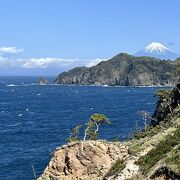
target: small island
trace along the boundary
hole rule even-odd
[[[39,77],[39,78],[36,82],[36,84],[41,85],[45,85],[49,84],[48,80],[47,79],[43,77]]]

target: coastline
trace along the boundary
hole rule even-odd
[[[62,180],[76,179],[89,180],[123,180],[128,179],[135,180],[145,180],[154,179],[158,180],[167,178],[172,179],[180,179],[180,166],[179,162],[174,160],[180,155],[179,149],[180,127],[179,109],[180,93],[180,83],[172,90],[164,90],[159,93],[159,99],[157,102],[157,106],[154,115],[150,119],[155,119],[157,123],[156,125],[146,126],[146,123],[144,129],[136,132],[130,140],[113,142],[112,141],[96,140],[82,140],[75,142],[71,142],[56,149],[51,160],[38,180]],[[171,103],[171,110],[166,104],[166,102]]]
[[[40,84],[31,83],[33,84],[6,84],[6,87],[14,87],[29,86],[64,86],[64,87],[68,86],[85,87],[93,87],[108,88],[172,88],[175,86],[173,85],[158,85],[142,86],[119,86],[103,85],[88,85],[72,84],[52,84],[54,83],[50,84],[52,83],[48,84],[44,84],[38,85]]]

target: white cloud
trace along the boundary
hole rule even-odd
[[[22,64],[22,67],[27,68],[40,68],[57,67],[66,67],[70,66],[71,67],[84,66],[89,67],[93,66],[97,64],[103,60],[105,60],[106,59],[102,59],[96,58],[98,59],[87,60],[71,59],[54,58],[46,57],[48,58],[37,58],[27,59],[21,60]]]
[[[15,47],[0,47],[0,54],[17,54],[23,52],[24,49],[20,49]]]
[[[106,61],[108,59],[103,59],[97,58],[95,59],[86,61],[85,67],[86,66],[87,67],[91,67],[96,65],[100,62],[102,61]]]
[[[54,64],[57,60],[53,58],[33,58],[31,59],[24,59],[24,62],[22,59],[23,64],[22,62],[22,67],[27,68],[45,68],[49,66],[47,65],[51,65]]]
[[[19,49],[14,47],[1,47],[0,50],[0,71],[6,71],[7,73],[16,72],[20,74],[25,72],[32,72],[30,73],[37,72],[43,72],[47,73],[51,71],[52,75],[54,71],[54,74],[59,73],[63,71],[69,70],[76,67],[87,66],[85,67],[90,67],[98,64],[99,62],[107,60],[108,59],[102,59],[98,58],[94,59],[75,59],[55,58],[51,57],[33,58],[15,58],[11,56],[8,56],[9,53],[17,54],[23,51],[23,49]]]
[[[69,59],[57,58],[53,58],[49,57],[45,58],[39,58],[21,59],[13,59],[7,58],[0,56],[0,66],[13,67],[23,68],[28,69],[42,69],[56,67],[63,68],[61,67],[65,68],[65,67],[69,69],[72,68],[80,66],[84,66],[89,67],[96,65],[100,62],[105,60],[107,59],[98,59],[100,58],[89,60]]]

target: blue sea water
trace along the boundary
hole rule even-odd
[[[143,128],[143,122],[141,118],[138,114],[138,111],[145,110],[153,113],[155,108],[156,98],[152,95],[160,88],[150,87],[149,88],[143,87],[106,87],[84,86],[67,86],[47,85],[43,86],[31,84],[38,78],[34,77],[1,77],[0,80],[0,160],[0,180],[33,180],[32,164],[33,165],[37,174],[40,175],[50,160],[50,153],[54,151],[56,147],[60,146],[65,143],[65,141],[74,125],[85,124],[92,113],[104,113],[112,121],[112,125],[105,125],[100,128],[100,138],[111,140],[118,137],[119,139],[123,140],[127,139],[130,133],[137,128]]]

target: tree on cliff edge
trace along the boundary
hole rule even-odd
[[[104,114],[96,114],[98,113],[91,115],[90,119],[89,120],[86,125],[87,126],[84,132],[84,136],[83,140],[96,140],[98,136],[99,127],[103,124],[111,124],[111,123],[108,119]],[[70,132],[70,136],[65,140],[68,142],[73,142],[78,141],[80,140],[79,135],[80,127],[81,129],[82,125],[78,125],[73,128],[71,134]]]
[[[111,123],[108,119],[104,114],[96,114],[98,113],[91,115],[89,122],[87,123],[87,127],[85,131],[83,140],[86,140],[87,138],[91,140],[93,140],[97,139],[99,129],[99,125],[100,126],[103,124],[111,124]]]

